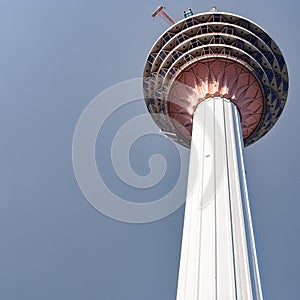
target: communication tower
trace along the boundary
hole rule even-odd
[[[148,56],[144,71],[144,94],[147,107],[154,120],[166,135],[183,146],[191,148],[188,184],[177,294],[177,300],[231,299],[263,299],[262,293],[251,218],[243,156],[243,149],[258,140],[268,132],[277,121],[282,112],[287,99],[288,87],[288,73],[284,58],[278,46],[264,30],[252,21],[231,13],[220,12],[214,7],[208,12],[195,14],[190,10],[184,13],[185,18],[175,23],[164,11],[162,6],[156,13],[162,13],[171,26],[158,38]]]

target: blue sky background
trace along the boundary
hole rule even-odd
[[[175,300],[184,208],[180,209],[165,219],[147,224],[134,225],[119,222],[102,215],[89,204],[80,191],[73,173],[71,156],[72,138],[76,123],[83,109],[98,93],[116,83],[142,75],[145,59],[152,45],[166,27],[160,22],[154,20],[149,16],[159,4],[165,5],[172,16],[178,21],[182,16],[182,11],[191,8],[196,12],[206,11],[214,4],[222,11],[232,12],[253,20],[265,29],[277,42],[286,58],[290,79],[290,90],[287,105],[278,123],[264,138],[246,149],[247,171],[263,290],[266,300],[299,299],[300,206],[299,202],[300,164],[299,117],[300,105],[296,89],[300,86],[298,72],[300,65],[299,4],[294,1],[216,1],[212,3],[207,1],[64,1],[27,1],[1,0],[0,5],[0,138],[1,142],[0,155],[1,166],[0,179],[0,299],[12,300],[63,299],[81,300],[85,299],[118,300]],[[177,165],[176,156],[167,158]]]

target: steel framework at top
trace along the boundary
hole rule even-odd
[[[144,94],[147,107],[153,118],[158,125],[168,136],[186,147],[190,147],[190,139],[180,133],[170,119],[168,96],[173,83],[186,68],[195,62],[207,59],[219,58],[235,61],[250,70],[260,84],[263,95],[263,112],[257,126],[250,136],[244,139],[245,146],[252,144],[267,133],[276,122],[281,114],[287,99],[288,87],[288,75],[286,63],[280,50],[276,44],[264,30],[253,22],[237,15],[223,12],[207,12],[191,16],[176,23],[165,31],[155,43],[149,54],[144,71]]]

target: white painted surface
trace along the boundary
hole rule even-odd
[[[199,104],[194,114],[193,131],[184,226],[177,294],[177,300],[205,300],[218,299],[223,300],[246,299],[262,299],[258,269],[245,176],[243,157],[243,144],[239,116],[237,109],[230,101],[220,97],[210,98]]]

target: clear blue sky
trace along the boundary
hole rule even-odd
[[[296,91],[300,84],[298,73],[300,66],[299,4],[294,1],[231,1],[143,1],[32,1],[1,0],[0,5],[0,102],[1,171],[0,176],[0,299],[11,300],[67,299],[78,300],[174,300],[175,296],[182,229],[183,207],[161,221],[137,225],[118,222],[101,214],[88,203],[80,191],[73,173],[71,154],[73,132],[78,118],[85,107],[98,93],[116,83],[141,76],[147,54],[157,38],[165,29],[162,23],[152,20],[150,14],[160,4],[165,5],[172,16],[177,20],[182,17],[182,11],[191,8],[196,12],[206,11],[214,4],[222,11],[232,12],[251,19],[261,26],[275,39],[285,56],[288,65],[290,80],[290,90],[287,105],[277,124],[263,139],[246,149],[247,170],[263,290],[266,299],[279,300],[285,299],[294,300],[299,299],[300,207],[299,198],[300,170],[299,155],[300,151],[299,124],[300,103]],[[176,165],[178,160],[169,157]]]

